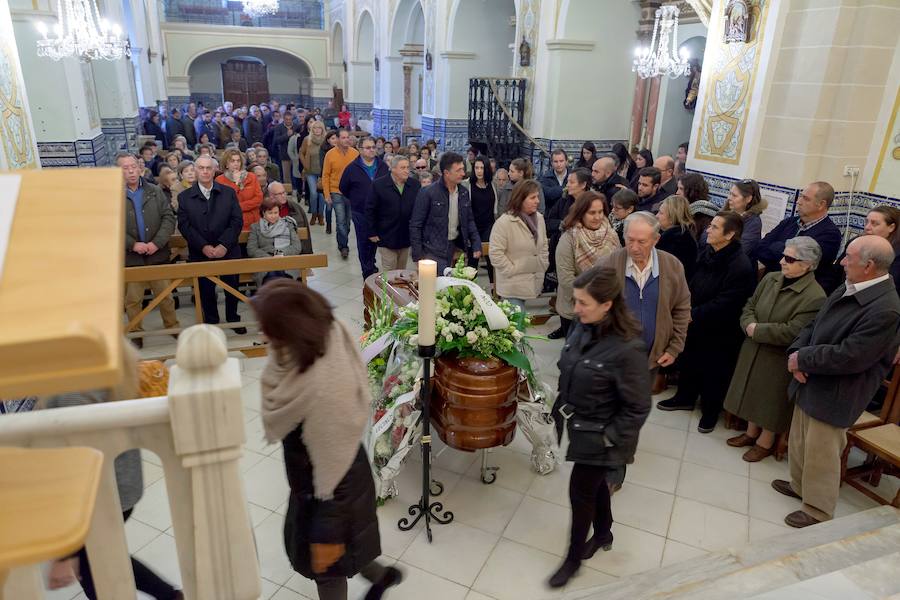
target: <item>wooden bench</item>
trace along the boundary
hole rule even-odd
[[[296,270],[301,273],[301,282],[305,284],[310,270],[314,268],[326,268],[328,263],[327,256],[323,254],[305,254],[301,255],[178,263],[151,266],[129,267],[124,269],[124,283],[168,280],[169,283],[161,293],[153,297],[140,313],[130,320],[125,329],[127,337],[141,337],[148,335],[181,333],[182,329],[172,330],[158,330],[150,332],[137,332],[133,331],[137,326],[159,303],[179,286],[183,284],[192,286],[195,305],[196,323],[204,322],[201,301],[199,295],[199,279],[205,278],[246,304],[249,300],[244,294],[222,281],[220,276],[275,271],[285,271]],[[239,323],[228,323],[220,326],[233,328],[246,327],[256,323],[243,321]],[[266,353],[263,346],[259,354]],[[238,349],[248,354],[247,349]]]

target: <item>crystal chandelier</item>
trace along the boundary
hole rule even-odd
[[[279,9],[279,0],[243,0],[243,12],[252,18],[255,18],[276,13]]]
[[[689,54],[686,48],[677,49],[677,36],[679,9],[674,5],[662,5],[656,10],[654,26],[650,47],[636,47],[632,71],[637,73],[642,79],[667,75],[673,79],[690,73]]]
[[[39,21],[36,26],[42,37],[37,43],[37,52],[38,56],[59,60],[63,58],[74,57],[86,62],[96,59],[115,60],[132,55],[128,39],[122,39],[122,29],[117,25],[100,18],[96,6],[92,0],[59,0],[59,21],[53,28],[54,37],[48,37],[48,28],[45,22]]]

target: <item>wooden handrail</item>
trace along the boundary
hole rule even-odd
[[[202,277],[286,270],[298,270],[318,268],[324,268],[328,266],[327,254],[306,254],[291,256],[279,256],[263,258],[228,259],[211,261],[178,263],[149,266],[128,267],[124,269],[125,283],[173,279],[186,279]]]
[[[187,248],[187,240],[180,234],[177,233],[170,236],[169,241],[170,248],[176,249]],[[296,231],[299,240],[304,241],[310,239],[309,229],[306,227],[298,227]],[[239,234],[238,243],[241,244],[246,244],[249,238],[249,231],[243,231]]]

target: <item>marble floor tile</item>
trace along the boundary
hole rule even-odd
[[[723,439],[702,434],[689,432],[684,455],[685,461],[740,475],[745,477],[749,476],[749,463],[743,461],[742,456],[746,449],[734,448],[727,445]]]
[[[648,452],[636,451],[634,463],[627,466],[626,481],[668,493],[675,493],[681,462],[676,459]]]
[[[801,501],[781,494],[772,488],[770,482],[751,480],[749,486],[749,515],[754,518],[764,520],[777,525],[784,525],[784,517],[790,513],[801,509]]]
[[[749,481],[748,477],[737,475],[691,463],[685,462],[681,467],[676,493],[679,496],[688,498],[739,513],[746,514],[748,510],[748,491]]]
[[[524,600],[557,598],[562,596],[565,590],[553,591],[546,583],[550,576],[560,565],[562,560],[559,556],[504,538],[497,544],[474,583],[471,589],[499,600]]]
[[[500,486],[496,484],[486,485],[479,480],[464,477],[456,485],[443,499],[444,507],[454,513],[456,521],[475,527],[494,534],[502,534],[521,503],[525,495]]]
[[[670,518],[674,501],[674,496],[657,490],[625,482],[620,490],[613,495],[611,504],[614,521],[620,523],[661,536],[665,536],[668,530]]]
[[[617,577],[621,577],[657,568],[661,563],[666,537],[656,535],[616,522],[612,529],[614,540],[612,549],[608,552],[600,550],[589,560],[585,564],[604,573]]]
[[[521,493],[525,493],[537,475],[530,465],[530,445],[529,443],[529,456],[506,448],[499,448],[487,454],[489,467],[498,467],[494,473],[497,477],[494,483],[489,485],[503,487]],[[480,481],[482,461],[479,452],[477,457],[465,473],[466,477]]]
[[[274,512],[254,528],[256,546],[260,565],[260,573],[262,577],[278,585],[284,585],[295,573],[285,552],[283,535],[284,517]]]
[[[677,497],[675,503],[667,538],[698,548],[713,551],[739,547],[748,542],[748,520],[747,516],[685,498]]]
[[[526,493],[529,496],[566,507],[570,506],[568,491],[569,481],[573,463],[565,462],[558,465],[554,470],[547,474],[543,475],[537,475],[532,481]]]
[[[571,509],[526,495],[503,534],[505,538],[527,545],[558,556],[564,556],[568,546]]]
[[[287,500],[290,492],[286,477],[284,465],[279,461],[270,457],[266,457],[261,461],[248,469],[244,476],[246,494],[249,501],[271,511],[275,510]]]
[[[424,528],[401,557],[401,562],[414,566],[436,575],[467,587],[472,585],[499,539],[497,535],[455,521],[446,525],[433,525],[433,542],[429,544]]]
[[[667,566],[688,560],[707,555],[709,552],[671,539],[666,539],[661,566]]]
[[[638,446],[640,450],[678,459],[682,459],[687,438],[687,432],[683,430],[647,422],[641,429]]]

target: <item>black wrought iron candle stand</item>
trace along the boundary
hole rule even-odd
[[[444,489],[442,484],[438,481],[433,481],[431,477],[431,443],[430,424],[431,366],[432,360],[435,355],[435,345],[425,346],[420,345],[418,349],[424,363],[424,377],[421,392],[421,410],[419,418],[422,424],[421,448],[422,452],[422,492],[419,502],[409,507],[408,512],[411,517],[402,517],[397,524],[400,530],[407,531],[413,528],[419,520],[424,518],[427,538],[430,544],[432,540],[431,520],[439,524],[449,524],[454,518],[453,512],[445,511],[441,502],[431,502],[431,497],[440,495]]]

